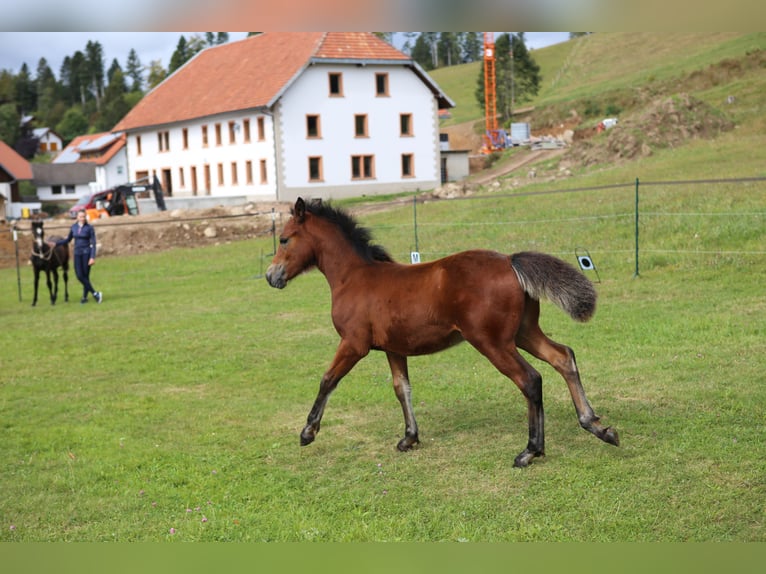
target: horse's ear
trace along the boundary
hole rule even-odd
[[[296,202],[293,212],[294,216],[299,223],[303,223],[305,216],[306,207],[305,202],[300,196]]]

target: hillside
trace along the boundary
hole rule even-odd
[[[762,95],[766,89],[766,33],[671,34],[633,33],[597,33],[532,52],[542,71],[543,80],[539,94],[530,104],[528,112],[518,116],[515,121],[529,121],[533,135],[560,135],[569,129],[574,142],[561,157],[536,167],[537,174],[551,184],[564,171],[568,176],[603,177],[603,172],[612,172],[616,178],[636,171],[638,161],[643,177],[697,177],[751,175],[763,175],[763,164],[752,151],[763,144],[766,104]],[[475,63],[430,72],[433,77],[456,103],[452,119],[442,124],[457,148],[475,148],[483,128],[483,117],[474,95],[480,65]],[[604,117],[618,117],[617,127],[599,134],[595,128]],[[518,149],[504,152],[498,163],[511,162],[509,156],[526,153]],[[524,163],[524,175],[530,167]]]

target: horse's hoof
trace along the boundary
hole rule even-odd
[[[616,446],[620,446],[618,432],[611,427],[607,427],[604,432],[602,438],[603,441]]]
[[[417,436],[413,437],[406,436],[398,442],[397,446],[397,450],[401,452],[406,452],[413,449],[414,445],[419,444],[419,440]]]
[[[528,449],[526,449],[516,457],[514,461],[514,467],[519,468],[523,468],[527,467],[533,458],[544,456],[544,452],[533,452]]]
[[[315,439],[316,433],[309,429],[304,429],[300,435],[300,446],[306,446],[312,443]]]

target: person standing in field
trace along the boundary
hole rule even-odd
[[[83,296],[81,300],[82,304],[87,303],[89,294],[92,293],[94,298],[98,303],[102,302],[103,297],[101,292],[95,290],[90,281],[90,267],[95,264],[96,252],[96,236],[95,229],[87,221],[85,210],[77,212],[77,221],[72,226],[67,237],[56,242],[56,245],[66,245],[74,238],[74,266],[77,278],[83,284]]]

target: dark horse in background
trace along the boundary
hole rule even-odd
[[[55,246],[45,241],[42,221],[32,221],[33,240],[32,251],[30,258],[33,266],[34,276],[34,298],[31,306],[36,306],[38,298],[38,289],[40,272],[45,272],[47,285],[50,294],[51,304],[55,305],[58,294],[58,267],[62,268],[65,291],[65,301],[68,301],[68,285],[69,249],[67,245]],[[60,237],[51,236],[50,240],[54,242],[60,239]],[[50,280],[53,275],[53,282]]]
[[[547,297],[577,321],[587,321],[595,311],[596,293],[590,281],[568,263],[547,254],[528,252],[507,255],[485,250],[464,251],[435,261],[413,265],[397,264],[382,247],[370,243],[371,235],[342,210],[299,198],[280,236],[280,245],[265,276],[270,286],[281,289],[297,275],[316,266],[325,276],[331,289],[333,323],[341,338],[333,361],[321,380],[318,394],[300,436],[302,446],[315,441],[328,398],[341,379],[372,349],[386,353],[392,376],[393,386],[404,413],[405,434],[396,447],[404,452],[419,442],[418,429],[413,410],[406,357],[435,353],[466,340],[518,386],[528,402],[528,446],[515,458],[514,466],[526,467],[534,457],[544,456],[544,426],[542,377],[519,352],[520,348],[555,368],[567,383],[581,426],[606,443],[619,446],[618,432],[602,425],[585,396],[572,349],[548,339],[539,326],[540,298]]]

